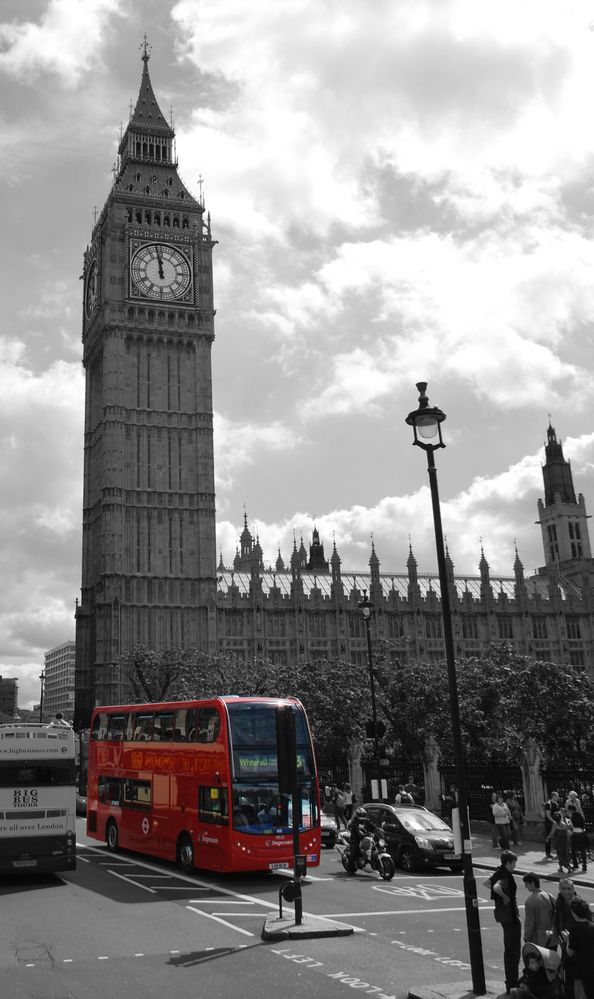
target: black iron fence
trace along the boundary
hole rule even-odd
[[[466,765],[467,794],[470,816],[472,820],[482,820],[492,822],[492,814],[490,808],[493,792],[500,793],[506,798],[510,794],[516,796],[524,813],[524,797],[522,775],[520,766],[492,764],[483,766],[475,765]],[[443,763],[440,767],[442,787],[445,791],[456,784],[455,766]]]

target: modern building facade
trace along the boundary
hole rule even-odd
[[[18,711],[18,682],[16,678],[9,678],[0,676],[0,722],[5,721],[10,721],[14,718]]]
[[[286,663],[322,658],[367,662],[365,623],[358,606],[365,590],[375,607],[371,622],[373,641],[384,640],[396,659],[444,657],[439,576],[419,573],[412,546],[402,572],[385,572],[372,544],[368,572],[345,571],[335,544],[328,560],[316,529],[308,553],[302,539],[285,562],[279,553],[273,568],[265,566],[262,548],[245,523],[232,564],[216,563],[211,353],[214,331],[211,224],[203,204],[189,193],[178,173],[174,131],[159,109],[151,84],[145,44],[139,97],[121,140],[112,189],[95,224],[84,256],[82,341],[86,384],[84,463],[82,585],[76,612],[76,726],[87,725],[93,705],[123,696],[127,681],[116,664],[121,655],[140,643],[156,650],[197,647],[213,653],[225,650],[247,659],[259,656]],[[537,505],[544,546],[544,564],[535,577],[526,579],[518,552],[509,576],[493,577],[482,551],[476,575],[457,575],[449,555],[447,561],[457,657],[471,656],[498,639],[511,642],[523,654],[594,669],[594,573],[584,498],[575,494],[571,470],[552,426],[548,426],[543,473],[544,497]]]
[[[55,716],[56,712],[61,712],[67,721],[72,721],[74,716],[75,696],[75,652],[76,648],[74,640],[69,640],[55,647],[44,654],[43,688],[43,701],[42,710],[44,719],[50,719]]]

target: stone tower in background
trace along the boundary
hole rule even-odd
[[[178,174],[173,130],[159,109],[149,77],[147,46],[145,42],[139,98],[121,140],[113,187],[93,228],[91,243],[84,254],[83,360],[86,376],[83,515],[82,586],[76,613],[76,725],[87,725],[94,704],[114,700],[114,664],[121,653],[141,642],[157,650],[175,646],[209,648],[208,625],[216,594],[216,565],[211,356],[214,326],[211,231],[202,204],[189,193]]]

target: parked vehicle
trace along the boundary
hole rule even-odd
[[[381,825],[385,836],[387,849],[397,865],[410,872],[418,868],[429,867],[448,866],[452,871],[461,872],[463,867],[461,854],[455,853],[452,829],[444,821],[422,806],[400,805],[389,805],[382,802],[371,802],[364,805],[370,819],[377,825]]]
[[[321,839],[322,847],[328,847],[330,848],[335,846],[338,838],[338,828],[334,818],[322,812],[321,817]]]
[[[372,870],[377,871],[382,879],[388,881],[393,878],[395,871],[394,861],[386,849],[386,844],[381,829],[376,829],[375,831],[361,840],[359,846],[359,851],[356,861],[357,868],[361,870],[368,866]],[[350,866],[350,834],[347,830],[339,834],[337,846],[344,869],[348,871]]]

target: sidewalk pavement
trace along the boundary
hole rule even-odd
[[[550,859],[545,857],[544,843],[527,841],[510,845],[510,849],[519,857],[514,874],[519,877],[529,872],[537,873],[542,880],[557,883],[563,875],[558,873],[558,862],[556,857]],[[474,866],[487,869],[494,869],[499,866],[500,861],[501,849],[493,847],[490,831],[487,833],[472,827],[473,862]],[[590,862],[587,872],[582,872],[580,868],[569,875],[576,886],[594,888],[594,863]]]

